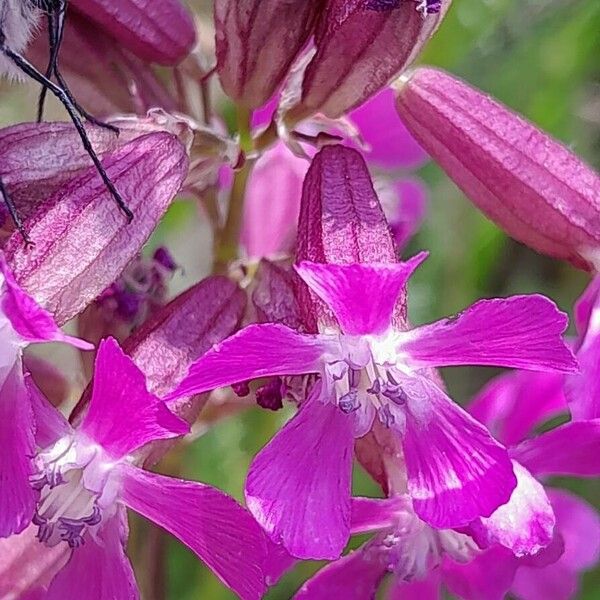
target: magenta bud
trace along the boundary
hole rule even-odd
[[[316,52],[304,74],[301,102],[291,109],[286,121],[293,123],[316,112],[320,112],[331,118],[336,118],[358,106],[381,89],[412,62],[438,27],[450,5],[452,0],[443,0],[439,11],[425,14],[419,3],[412,0],[394,0],[390,1],[372,0],[328,0],[318,24],[315,35]]]
[[[250,108],[258,108],[270,98],[284,79],[293,61],[308,40],[320,0],[216,0],[215,5],[217,68],[224,91],[235,101]]]
[[[600,268],[600,177],[563,145],[489,96],[444,72],[429,68],[418,68],[399,83],[397,105],[400,116],[413,135],[479,209],[508,234],[539,252],[569,261],[578,267],[589,270]]]
[[[144,135],[105,155],[103,163],[110,178],[122,194],[135,216],[131,224],[121,212],[95,169],[91,167],[68,180],[49,197],[39,204],[31,217],[24,223],[33,244],[30,248],[25,243],[17,231],[7,241],[3,251],[19,285],[34,297],[41,306],[52,312],[57,322],[62,324],[80,312],[116,279],[127,265],[139,252],[179,189],[188,172],[188,159],[185,148],[175,136],[165,132]]]
[[[196,40],[195,28],[193,19],[180,0],[113,0],[109,2],[102,0],[72,0],[72,5],[95,23],[98,28],[107,33],[123,47],[145,61],[165,65],[175,65],[182,61],[192,50]]]
[[[95,115],[109,115],[120,112],[144,114],[151,107],[160,106],[167,110],[175,110],[176,103],[165,86],[157,76],[151,66],[122,48],[93,21],[75,11],[70,11],[66,21],[61,47],[60,66],[61,72],[79,103]],[[27,51],[27,57],[40,71],[45,71],[48,61],[48,49],[47,32],[45,28],[34,38]]]
[[[324,146],[313,159],[304,181],[298,228],[297,247],[297,261],[310,261],[320,263],[348,264],[355,263],[388,263],[397,261],[395,246],[382,208],[374,189],[366,163],[358,151],[342,145]],[[300,285],[298,291],[305,324],[309,330],[316,327],[315,318],[327,320],[328,309],[310,293],[305,285]],[[405,307],[405,300],[401,299],[398,306]],[[403,318],[406,308],[402,308],[399,318]]]

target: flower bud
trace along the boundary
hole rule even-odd
[[[215,5],[217,68],[224,91],[235,101],[250,108],[257,108],[266,102],[273,94],[286,76],[292,62],[305,44],[312,31],[312,27],[320,0],[216,0]]]
[[[487,95],[444,72],[429,68],[418,68],[398,84],[397,108],[404,123],[419,142],[481,211],[511,236],[541,253],[566,260],[583,269],[600,269],[600,177],[564,146]]]
[[[101,0],[72,0],[71,4],[95,23],[97,27],[110,35],[123,47],[145,61],[165,65],[176,65],[189,54],[195,43],[195,29],[192,17],[179,0],[115,0],[108,2]]]
[[[91,167],[68,180],[36,207],[33,213],[24,224],[33,243],[32,248],[25,245],[20,234],[16,232],[9,238],[3,249],[8,263],[19,285],[34,297],[37,302],[52,313],[58,323],[62,324],[80,312],[117,278],[130,261],[137,255],[176,194],[187,174],[188,158],[184,147],[174,135],[164,132],[144,135],[105,155],[103,163],[110,178],[123,195],[135,217],[131,224],[119,210],[95,168]]]
[[[326,146],[314,157],[304,181],[298,228],[297,249],[297,260],[336,264],[397,262],[395,246],[383,211],[378,199],[366,163],[358,151],[341,145]],[[316,330],[316,319],[328,320],[329,311],[322,302],[310,294],[306,285],[298,285],[299,301],[307,330]],[[399,317],[405,314],[405,301],[401,298]]]
[[[300,104],[292,108],[284,120],[289,123],[296,122],[316,112],[320,112],[331,118],[335,118],[358,106],[381,89],[413,61],[439,25],[450,5],[452,0],[444,0],[441,7],[435,7],[409,0],[328,0],[319,21],[315,34],[316,53],[305,70]]]
[[[125,50],[91,20],[75,11],[70,11],[66,21],[61,46],[60,69],[77,101],[94,115],[109,115],[120,112],[144,114],[149,108],[160,106],[166,110],[175,110],[176,104],[163,83],[156,76],[151,66]],[[27,52],[27,57],[41,72],[45,71],[48,61],[48,46],[47,31],[45,26],[32,42]]]

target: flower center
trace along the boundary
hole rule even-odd
[[[72,549],[81,546],[84,542],[83,536],[88,529],[97,527],[104,516],[104,511],[99,502],[105,491],[112,466],[100,448],[77,439],[75,436],[67,436],[57,441],[54,445],[37,455],[35,461],[38,471],[30,480],[33,488],[40,491],[40,496],[32,522],[38,526],[37,538],[48,546],[53,546],[65,541]],[[94,482],[95,489],[91,489],[88,479]]]
[[[379,561],[390,573],[394,573],[396,577],[406,581],[421,580],[425,578],[431,570],[439,565],[444,555],[448,555],[458,562],[469,562],[478,551],[478,547],[469,536],[450,530],[437,530],[432,528],[419,519],[412,511],[404,511],[398,514],[398,523],[395,528],[382,532],[370,541],[365,549],[367,559],[371,561]]]
[[[404,428],[405,410],[408,398],[401,385],[402,373],[398,367],[387,362],[377,361],[373,358],[372,352],[368,352],[368,356],[363,353],[357,361],[357,355],[348,357],[343,361],[328,365],[329,380],[333,382],[333,388],[336,404],[346,414],[367,412],[374,413],[381,423],[387,427]]]

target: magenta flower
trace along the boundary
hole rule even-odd
[[[46,599],[72,597],[73,589],[87,598],[137,597],[137,588],[131,567],[124,551],[127,534],[124,507],[131,508],[176,536],[206,562],[221,580],[244,599],[257,599],[262,596],[264,585],[261,567],[266,551],[266,540],[254,519],[230,497],[208,485],[180,480],[145,471],[135,465],[137,453],[150,442],[175,438],[189,432],[189,425],[169,411],[164,403],[147,391],[144,375],[111,337],[101,343],[97,356],[93,391],[88,409],[80,425],[74,429],[47,405],[39,393],[32,394],[38,425],[36,440],[41,449],[36,455],[31,485],[38,497],[33,518],[39,542],[51,547],[64,543],[71,548],[70,559],[50,583]]]
[[[34,425],[31,404],[24,380],[22,357],[24,349],[31,343],[56,342],[65,342],[82,349],[92,349],[93,345],[62,333],[50,313],[42,308],[18,286],[1,253],[0,255],[0,330],[1,334],[0,349],[0,445],[2,449],[0,456],[0,481],[2,485],[0,496],[0,537],[5,537],[23,530],[31,519],[36,501],[28,479],[33,471],[31,460],[34,450]]]
[[[458,531],[433,529],[417,518],[405,497],[393,497],[386,500],[354,499],[352,506],[352,532],[379,531],[374,537],[356,551],[330,564],[306,583],[295,597],[304,600],[316,600],[333,597],[337,594],[350,600],[357,600],[374,595],[386,575],[391,575],[392,581],[386,596],[390,600],[409,600],[413,598],[442,598],[441,585],[464,600],[501,600],[508,592],[523,600],[567,600],[575,595],[578,573],[593,566],[600,558],[600,516],[591,507],[571,493],[543,486],[531,476],[552,473],[593,476],[600,472],[600,422],[567,425],[527,441],[512,449],[513,461],[518,482],[509,502],[499,508],[487,519],[483,518]],[[471,413],[480,419],[506,443],[520,441],[538,424],[557,412],[559,401],[548,400],[543,380],[547,376],[553,384],[554,374],[518,372],[498,378],[490,383],[470,406]],[[570,438],[572,447],[560,457],[559,445],[566,446]],[[561,410],[567,409],[563,398]]]
[[[576,266],[591,270],[598,269],[598,248],[600,244],[600,177],[564,146],[524,119],[480,91],[442,71],[430,68],[418,68],[399,81],[397,108],[403,122],[419,142],[481,211],[511,236],[539,252],[570,261]]]
[[[506,450],[490,436],[486,429],[452,402],[424,370],[432,367],[467,364],[510,366],[548,371],[574,371],[577,363],[561,339],[567,320],[551,301],[538,295],[482,300],[455,317],[403,332],[392,326],[393,309],[410,276],[425,257],[423,253],[404,263],[333,265],[304,262],[297,267],[298,275],[335,315],[339,328],[325,327],[318,335],[305,335],[278,324],[250,325],[197,360],[173,395],[187,395],[266,375],[320,374],[320,378],[298,413],[253,460],[246,485],[247,505],[264,528],[296,557],[338,557],[349,536],[350,478],[353,439],[368,434],[375,420],[401,436],[410,494],[418,517],[437,528],[461,527],[480,517],[486,517],[508,500],[517,482]]]

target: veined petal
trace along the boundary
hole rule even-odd
[[[321,384],[317,383],[311,392],[311,396],[295,415],[257,455],[251,464],[245,488],[246,503],[254,516],[275,542],[281,542],[291,554],[299,558],[334,559],[339,557],[350,536],[351,507],[350,502],[353,439],[351,418],[332,404],[322,404],[319,398]]]
[[[488,517],[501,505],[508,501],[517,483],[507,451],[495,440],[483,426],[450,400],[441,389],[425,377],[406,377],[399,382],[407,398],[407,405],[403,445],[408,477],[408,490],[416,513],[423,520],[436,528],[455,528],[465,525],[479,517]]]
[[[30,399],[35,423],[35,441],[37,446],[41,448],[46,448],[52,445],[60,438],[71,433],[72,429],[68,421],[46,398],[34,382],[32,378],[27,376],[25,382]]]
[[[378,588],[386,573],[386,565],[377,560],[369,561],[361,548],[331,563],[322,569],[302,586],[295,596],[293,600],[329,600],[333,599],[354,600],[365,600],[374,598]]]
[[[82,431],[116,458],[130,453],[153,440],[173,438],[189,432],[188,424],[172,413],[161,400],[147,391],[144,374],[127,355],[126,356],[112,337],[101,342],[96,359],[92,398],[89,408],[80,427]]]
[[[395,524],[397,511],[402,508],[405,502],[402,498],[394,497],[382,499],[378,498],[354,497],[351,503],[351,531],[353,534],[358,533],[365,533],[391,527]]]
[[[73,551],[68,562],[53,580],[45,596],[46,600],[64,600],[75,596],[84,600],[135,600],[139,598],[139,593],[131,565],[124,551],[124,546],[126,539],[125,526],[119,522],[125,515],[118,514],[105,524],[97,533],[95,538],[90,535],[87,536],[83,545]]]
[[[23,530],[29,523],[33,515],[37,496],[28,481],[33,472],[31,458],[35,452],[34,429],[33,417],[30,399],[23,378],[21,361],[17,360],[6,372],[0,374],[0,533],[0,537],[5,537]]]
[[[543,486],[531,476],[529,472],[517,462],[513,460],[513,467],[517,480],[517,486],[514,490],[509,501],[495,510],[490,517],[480,519],[469,527],[469,532],[481,547],[486,547],[498,543],[509,549],[517,556],[530,555],[535,554],[552,542],[556,519],[549,500]]]
[[[129,507],[162,527],[171,533],[196,553],[222,581],[244,600],[259,600],[264,592],[265,584],[261,568],[266,558],[267,546],[263,532],[248,512],[229,496],[208,485],[176,479],[144,471],[129,465],[123,469],[123,502]]]
[[[323,357],[328,350],[335,350],[335,344],[330,344],[324,336],[301,334],[285,326],[276,324],[261,324],[248,326],[226,340],[218,344],[192,364],[187,374],[176,389],[166,396],[167,400],[215,389],[239,382],[265,376],[282,375],[295,375],[320,372],[323,367]]]
[[[442,566],[442,577],[449,590],[458,597],[473,600],[503,600],[510,589],[518,564],[517,560],[509,550],[500,546],[496,546],[476,556],[471,562],[460,565],[447,557]]]
[[[22,290],[16,282],[2,254],[0,252],[0,308],[9,320],[12,327],[21,339],[27,342],[66,342],[78,348],[86,350],[93,349],[93,344],[84,341],[64,334],[60,329],[49,312],[38,305],[34,299]]]
[[[516,447],[510,450],[511,457],[519,462],[535,475],[571,475],[583,477],[600,475],[600,419],[589,421],[573,421],[542,434],[535,438],[525,441]]]
[[[38,527],[31,524],[19,534],[0,539],[0,598],[11,598],[20,600],[27,597],[27,593],[41,588],[45,592],[52,579],[67,561],[70,555],[70,549],[66,543],[51,547],[41,544],[37,538]]]
[[[115,280],[138,253],[179,189],[188,171],[188,157],[185,148],[176,136],[163,132],[156,132],[138,137],[103,157],[103,165],[118,190],[122,193],[134,215],[136,225],[132,228],[123,214],[119,212],[106,186],[93,166],[73,177],[37,207],[35,212],[26,222],[28,233],[35,244],[32,248],[25,245],[19,232],[13,233],[3,248],[8,263],[19,286],[32,295],[39,304],[51,311],[57,323],[62,324],[80,312]]]
[[[563,389],[565,375],[561,373],[515,371],[496,377],[487,384],[468,406],[469,413],[485,425],[499,442],[508,445],[515,445],[528,437],[535,427],[547,420],[567,411],[567,404]]]
[[[423,252],[406,262],[386,264],[354,264],[346,265],[322,264],[305,261],[296,266],[296,270],[305,282],[333,311],[344,333],[352,335],[371,334],[381,334],[390,328],[397,299],[413,272],[427,258],[427,253]]]
[[[416,366],[489,365],[538,370],[573,372],[577,370],[577,363],[572,353],[565,344],[561,336],[567,326],[567,316],[558,310],[555,304],[540,294],[500,299],[480,300],[456,316],[414,329],[401,335],[401,341],[398,349],[399,353],[408,355],[407,360]]]

